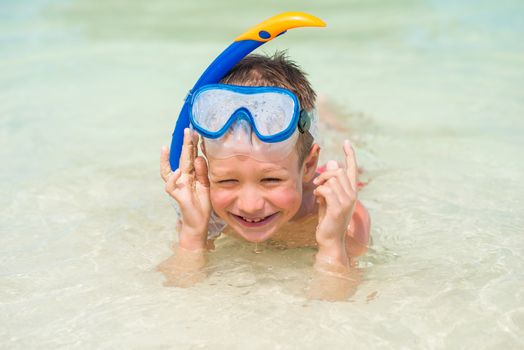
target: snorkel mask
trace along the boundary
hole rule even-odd
[[[204,137],[206,151],[216,157],[224,157],[228,155],[245,154],[261,160],[269,158],[274,159],[273,155],[287,155],[295,144],[299,133],[307,130],[313,117],[312,113],[301,110],[296,96],[288,90],[274,87],[243,87],[217,84],[231,69],[234,65],[251,52],[263,44],[293,28],[308,26],[322,27],[326,24],[317,17],[302,12],[287,12],[273,17],[253,27],[241,35],[212,62],[198,80],[186,98],[173,133],[170,156],[170,163],[173,170],[178,169],[183,139],[184,129],[190,125]]]
[[[203,137],[207,156],[221,159],[239,155],[244,155],[262,161],[277,161],[286,157],[291,151],[296,143],[299,132],[304,133],[310,129],[314,114],[301,109],[297,97],[289,90],[277,87],[258,87],[217,84],[206,85],[195,91],[189,103],[191,127]]]

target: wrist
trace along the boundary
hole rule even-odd
[[[176,243],[172,246],[176,257],[177,265],[178,270],[182,270],[186,271],[198,269],[205,265],[206,259],[205,250],[200,249],[196,250],[190,250],[180,246],[180,243]]]
[[[207,241],[207,227],[204,229],[198,229],[196,230],[185,227],[183,224],[179,233],[179,237],[178,244],[180,248],[191,251],[205,250]]]
[[[315,266],[330,266],[334,268],[342,268],[344,269],[349,268],[349,261],[344,242],[328,242],[330,243],[319,244],[319,248],[315,258],[316,258]]]

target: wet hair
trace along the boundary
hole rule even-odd
[[[220,82],[224,84],[246,86],[273,86],[288,89],[296,95],[302,109],[309,111],[315,107],[316,98],[316,94],[307,78],[307,74],[293,61],[288,58],[285,51],[277,51],[274,55],[270,56],[255,54],[248,55],[239,62],[233,68]],[[302,165],[310,150],[313,143],[314,139],[310,132],[300,133],[295,147],[297,151],[299,160],[299,166]]]

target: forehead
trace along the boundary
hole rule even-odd
[[[279,161],[267,162],[256,160],[248,156],[240,155],[229,157],[224,159],[208,158],[209,171],[212,176],[218,176],[224,174],[236,173],[257,174],[280,172],[284,172],[293,174],[298,172],[298,159],[296,152],[292,152],[289,156]]]

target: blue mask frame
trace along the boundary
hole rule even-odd
[[[207,138],[214,139],[223,136],[235,121],[242,119],[246,120],[250,124],[253,131],[260,140],[267,143],[274,143],[282,141],[290,137],[294,132],[298,125],[303,125],[304,123],[299,123],[300,118],[304,118],[305,115],[300,108],[300,105],[296,95],[289,90],[277,87],[262,87],[240,86],[221,84],[210,84],[202,87],[195,92],[192,96],[189,104],[190,116],[190,122],[192,126],[198,133]],[[264,135],[260,133],[257,127],[257,123],[249,109],[245,107],[240,107],[234,111],[221,128],[217,131],[211,131],[200,126],[201,123],[196,122],[192,112],[193,108],[193,104],[199,94],[209,90],[226,90],[245,95],[264,93],[268,92],[282,94],[289,96],[293,102],[293,114],[287,127],[283,130],[273,135]]]

